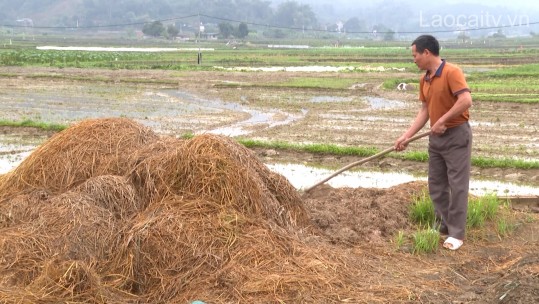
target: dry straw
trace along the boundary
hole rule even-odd
[[[261,163],[251,151],[226,137],[211,135],[200,135],[188,141],[172,144],[170,149],[154,153],[136,166],[131,176],[134,184],[144,192],[140,194],[150,201],[159,201],[170,194],[183,196],[187,198],[206,199],[218,202],[228,208],[232,208],[243,214],[256,216],[262,215],[266,218],[271,219],[281,226],[287,226],[299,224],[304,225],[307,221],[307,216],[298,193],[283,176],[272,173],[265,165]]]
[[[325,303],[340,302],[367,303],[384,302],[390,294],[394,299],[407,299],[411,292],[400,286],[384,286],[364,274],[364,270],[378,271],[371,266],[367,256],[343,253],[317,237],[310,228],[309,216],[298,193],[285,178],[272,172],[249,150],[227,137],[205,134],[186,140],[158,136],[145,127],[130,120],[109,118],[83,121],[53,137],[38,148],[14,170],[0,177],[0,303],[187,303],[198,298],[209,303]]]
[[[334,277],[337,267],[317,250],[310,249],[299,239],[309,228],[308,216],[298,193],[285,178],[272,172],[249,150],[227,137],[212,135],[201,135],[186,141],[168,137],[160,138],[150,130],[132,120],[109,118],[83,121],[59,133],[39,147],[14,170],[0,177],[0,303],[56,303],[60,302],[123,303],[127,302],[182,303],[201,297],[211,303],[246,302],[261,302],[318,298],[316,290],[327,289],[323,298],[334,293],[330,277]]]
[[[28,157],[12,172],[4,176],[0,181],[0,195],[4,197],[35,189],[44,189],[55,194],[61,193],[87,180],[88,178],[107,174],[118,175],[124,175],[129,168],[129,156],[135,151],[152,141],[157,140],[157,135],[147,128],[131,120],[124,118],[98,119],[83,121],[55,135]]]

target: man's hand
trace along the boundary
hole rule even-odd
[[[447,129],[447,128],[444,124],[439,121],[432,126],[430,130],[431,132],[431,134],[439,136],[444,134]]]
[[[402,136],[397,139],[395,143],[394,148],[397,151],[401,151],[405,150],[408,144],[406,141],[406,143],[404,142],[410,138],[403,134]]]

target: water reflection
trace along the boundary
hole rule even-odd
[[[18,152],[14,153],[0,154],[0,174],[2,174],[6,173],[15,168],[27,157],[33,152],[29,151],[26,151],[24,152]]]
[[[39,137],[20,135],[22,134],[0,134],[0,174],[5,173],[19,165],[25,158],[29,156],[36,147],[41,143],[46,140],[46,136]]]
[[[250,133],[258,127],[269,128],[282,125],[290,124],[305,117],[307,110],[303,110],[298,114],[289,113],[276,109],[264,109],[263,111],[254,109],[240,103],[232,102],[227,102],[216,99],[214,100],[201,98],[182,91],[171,90],[164,92],[171,96],[192,104],[201,109],[209,109],[215,111],[230,111],[244,113],[248,114],[246,119],[230,124],[226,126],[207,130],[200,130],[195,134],[208,133],[230,136],[246,135]]]
[[[335,188],[346,187],[350,187],[355,188],[359,187],[366,188],[387,188],[408,182],[415,181],[427,181],[426,176],[415,176],[403,173],[366,171],[346,171],[329,180],[327,184]],[[273,171],[285,176],[296,189],[304,189],[312,186],[335,172],[329,170],[310,167],[299,164],[279,164],[267,164],[268,168]],[[502,196],[531,195],[539,195],[539,188],[496,181],[476,180],[470,180],[470,193],[478,196],[493,193]]]
[[[416,176],[404,173],[396,172],[354,171],[347,171],[337,175],[326,183],[335,188],[343,187],[382,188],[388,188],[400,184],[413,181],[426,181],[426,176]],[[301,190],[312,186],[335,172],[331,170],[311,167],[299,164],[290,164],[274,163],[267,165],[269,169],[286,177],[294,187]],[[22,142],[16,143],[11,142],[11,138],[4,135],[0,137],[0,174],[4,174],[18,166],[22,161],[32,153],[39,143]],[[489,193],[494,193],[501,196],[508,196],[539,195],[539,187],[535,187],[497,181],[487,180],[472,180],[470,183],[470,192],[475,195],[483,195]],[[46,139],[43,138],[38,140],[44,141]]]
[[[390,100],[385,98],[377,97],[366,97],[366,100],[371,108],[374,109],[388,109],[403,108],[407,105],[404,102],[396,100]]]
[[[353,97],[348,97],[328,96],[315,96],[310,99],[310,102],[315,103],[337,102],[348,102],[353,101]]]

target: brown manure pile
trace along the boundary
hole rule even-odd
[[[98,119],[84,121],[57,134],[38,148],[14,170],[0,177],[0,303],[185,303],[197,299],[210,303],[335,302],[342,300],[344,295],[358,295],[364,290],[363,301],[382,294],[381,289],[364,286],[357,280],[358,270],[329,249],[312,233],[308,215],[300,196],[285,178],[268,170],[252,152],[227,137],[212,135],[201,135],[189,140],[159,137],[150,130],[128,119]]]

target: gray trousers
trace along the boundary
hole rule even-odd
[[[472,133],[469,123],[465,123],[458,126],[446,130],[444,134],[440,136],[429,135],[429,158],[428,181],[429,193],[434,205],[434,209],[440,231],[458,239],[464,239],[466,226],[471,159]]]

